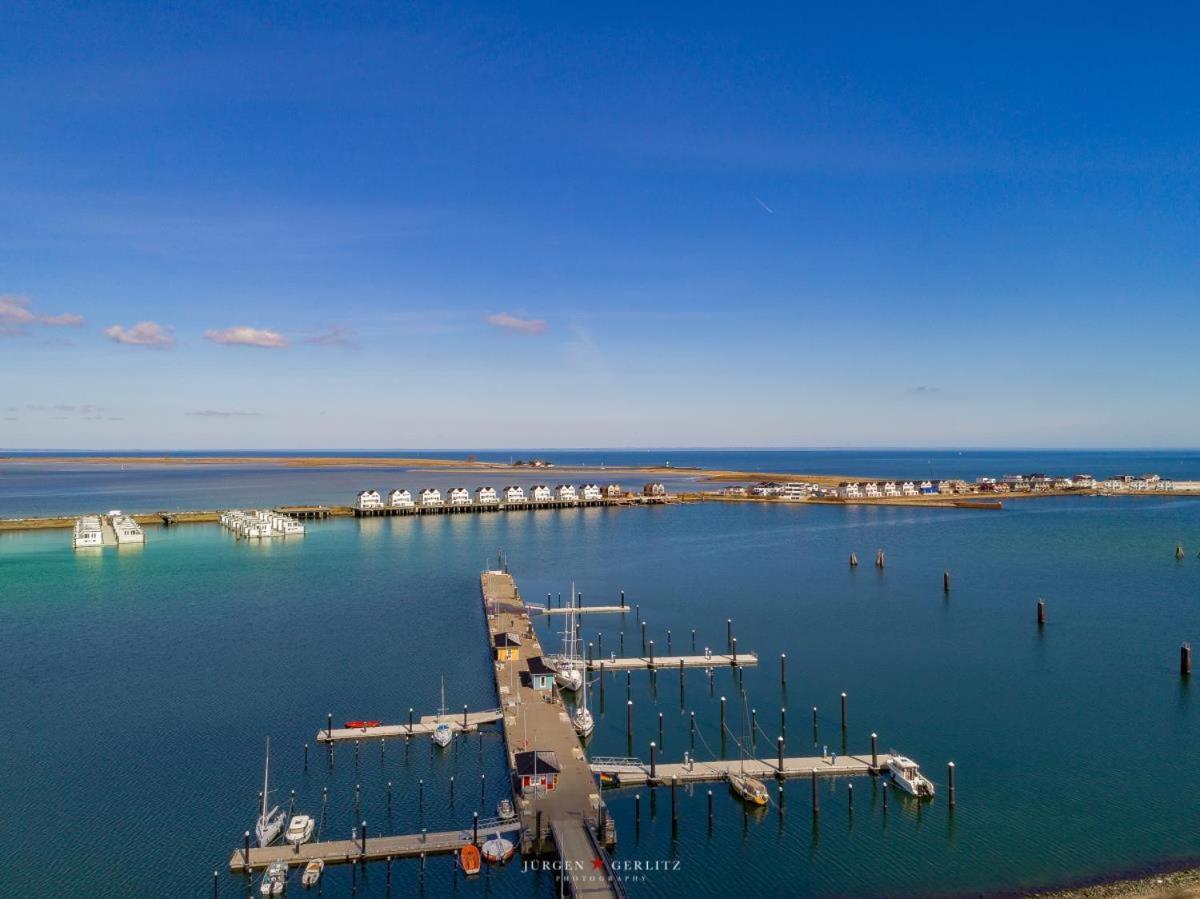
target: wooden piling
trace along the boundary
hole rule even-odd
[[[720,699],[720,721],[722,738],[723,740],[726,730],[726,697],[722,696]]]
[[[732,620],[727,618],[727,652],[731,653],[732,651],[733,638],[732,629]]]
[[[732,661],[731,664],[736,666],[737,662],[737,642],[736,638],[732,638],[731,643],[731,657]]]
[[[671,629],[668,628],[666,632],[668,656],[671,655],[672,649],[672,640]]]
[[[656,779],[656,743],[652,740],[649,747],[650,753],[650,780],[652,784]]]
[[[632,740],[632,728],[633,708],[633,704],[632,700],[627,700],[627,737]]]
[[[951,585],[950,574],[948,570],[945,570],[943,574],[943,589],[945,593],[949,593],[951,590]]]
[[[949,808],[954,808],[956,804],[955,783],[955,763],[951,761],[947,765],[948,781],[948,804]]]
[[[309,747],[309,743],[304,743],[304,770],[308,770]]]
[[[778,769],[780,776],[782,776],[784,771],[784,746],[785,748],[784,738],[781,736],[777,738],[777,747]]]
[[[332,725],[332,714],[331,712],[327,714],[327,739],[331,739]]]
[[[658,744],[661,748],[664,744],[663,738],[664,726],[664,714],[659,711],[658,718],[658,733],[659,735]]]
[[[847,695],[844,691],[840,696],[841,708],[841,727],[844,731],[847,727]]]
[[[641,621],[642,656],[645,657],[647,653],[647,624],[645,621]]]
[[[648,644],[648,655],[649,665],[653,668],[654,660],[654,653],[653,649],[654,645],[654,641],[650,640]]]
[[[678,779],[677,775],[672,775],[671,786],[671,818],[673,831],[678,829],[677,793]]]
[[[621,589],[620,594],[620,605],[623,609],[626,605],[625,591]]]
[[[414,713],[412,707],[408,711],[408,724],[409,736],[411,736],[413,731],[413,719]]]
[[[878,770],[877,745],[877,734],[873,732],[870,734],[871,742],[872,769],[877,772]]]
[[[479,812],[475,811],[473,814],[473,838],[472,843],[477,846],[479,845],[478,832]]]
[[[786,740],[786,708],[781,708],[781,737]]]
[[[1189,676],[1191,672],[1191,648],[1190,643],[1186,642],[1181,645],[1180,654],[1180,672],[1181,676]]]
[[[848,811],[851,816],[853,813],[853,783],[848,783]]]
[[[1037,601],[1037,623],[1039,628],[1045,626],[1045,602],[1042,598]]]
[[[811,784],[812,806],[813,816],[819,815],[819,798],[817,778],[818,778],[818,769],[811,769]]]
[[[708,823],[709,829],[711,830],[713,823],[713,795],[712,790],[707,790],[707,801]]]

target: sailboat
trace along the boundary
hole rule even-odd
[[[575,614],[576,606],[576,595],[574,586],[572,582],[571,599],[566,618],[567,622],[563,635],[563,658],[556,664],[555,681],[560,689],[576,692],[580,690],[584,680],[581,660],[578,658]]]
[[[452,739],[453,734],[451,726],[442,719],[446,712],[444,688],[444,676],[441,677],[441,705],[438,712],[436,725],[432,734],[433,741],[440,747],[444,747],[448,746]]]
[[[581,676],[583,680],[581,701],[572,714],[572,724],[580,738],[586,738],[593,732],[595,725],[594,719],[589,709],[587,688],[588,678],[586,672]]]
[[[278,839],[285,826],[287,819],[286,815],[277,805],[268,812],[269,792],[269,736],[266,741],[266,759],[264,769],[264,785],[262,793],[262,805],[259,818],[256,823],[255,832],[260,847],[266,847]]]
[[[739,771],[729,773],[728,778],[732,791],[745,802],[758,806],[763,806],[767,804],[769,798],[765,785],[760,781],[745,773],[745,764],[744,739],[738,739],[740,764]],[[743,717],[746,718],[746,710],[745,691],[742,691]]]

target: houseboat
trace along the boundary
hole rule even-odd
[[[75,524],[73,533],[72,548],[77,549],[87,547],[99,547],[103,545],[103,531],[99,516],[91,515],[80,518]]]

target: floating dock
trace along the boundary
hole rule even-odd
[[[589,764],[594,775],[616,779],[616,786],[664,785],[676,780],[680,783],[727,780],[730,774],[742,772],[759,779],[804,777],[819,776],[851,776],[877,774],[880,770],[879,759],[868,754],[859,756],[793,757],[784,758],[782,768],[778,759],[714,760],[650,765],[637,758],[596,758]],[[889,756],[881,759],[885,767]]]
[[[474,841],[476,834],[474,828],[470,826],[461,830],[436,833],[371,837],[355,840],[337,840],[305,843],[297,847],[287,844],[236,849],[229,862],[230,870],[249,872],[263,870],[278,860],[300,868],[315,859],[320,859],[328,865],[382,861],[456,852]],[[497,832],[508,833],[521,829],[517,822],[499,823],[480,821],[478,835],[484,839]]]
[[[631,611],[628,606],[583,606],[572,609],[568,608],[550,608],[538,605],[527,604],[526,608],[530,614],[550,616],[567,615],[573,611],[575,615],[590,614],[621,614]]]
[[[604,672],[651,669],[707,668],[730,667],[749,667],[758,665],[757,655],[751,652],[734,655],[718,654],[704,655],[591,658],[585,662],[589,670]]]
[[[485,711],[469,712],[456,715],[448,714],[440,718],[436,716],[424,716],[410,724],[397,724],[355,728],[334,728],[330,725],[318,732],[316,738],[318,743],[350,742],[359,740],[422,736],[431,736],[438,723],[443,721],[449,725],[455,735],[472,732],[482,726],[499,722],[503,716],[502,709],[494,709]]]

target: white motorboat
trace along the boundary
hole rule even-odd
[[[503,799],[498,803],[497,810],[497,817],[502,821],[509,821],[515,819],[516,815],[513,804],[509,799]]]
[[[491,839],[485,842],[481,848],[482,857],[490,863],[503,864],[513,857],[515,848],[512,842],[504,838],[497,831]]]
[[[301,814],[292,817],[285,834],[285,841],[290,844],[298,846],[311,840],[315,826],[315,820],[310,816]]]
[[[301,883],[306,888],[316,885],[319,881],[322,875],[325,862],[321,859],[313,859],[306,865],[301,878]]]
[[[262,879],[259,890],[260,894],[266,896],[284,894],[286,887],[288,870],[287,863],[280,861],[276,861],[271,863]]]
[[[262,804],[259,817],[256,823],[255,830],[257,840],[260,847],[265,847],[270,845],[278,839],[286,824],[287,820],[286,814],[277,806],[272,808],[268,812],[269,794],[269,736],[266,742],[266,759],[264,769],[264,785],[262,793]]]
[[[444,687],[444,675],[441,681],[441,706],[439,709],[434,730],[432,734],[432,739],[439,747],[446,748],[450,743],[453,736],[453,731],[450,725],[441,720],[446,713]]]
[[[887,768],[894,784],[915,797],[932,797],[935,791],[933,783],[920,772],[919,767],[913,760],[903,756],[893,756],[888,759]]]

